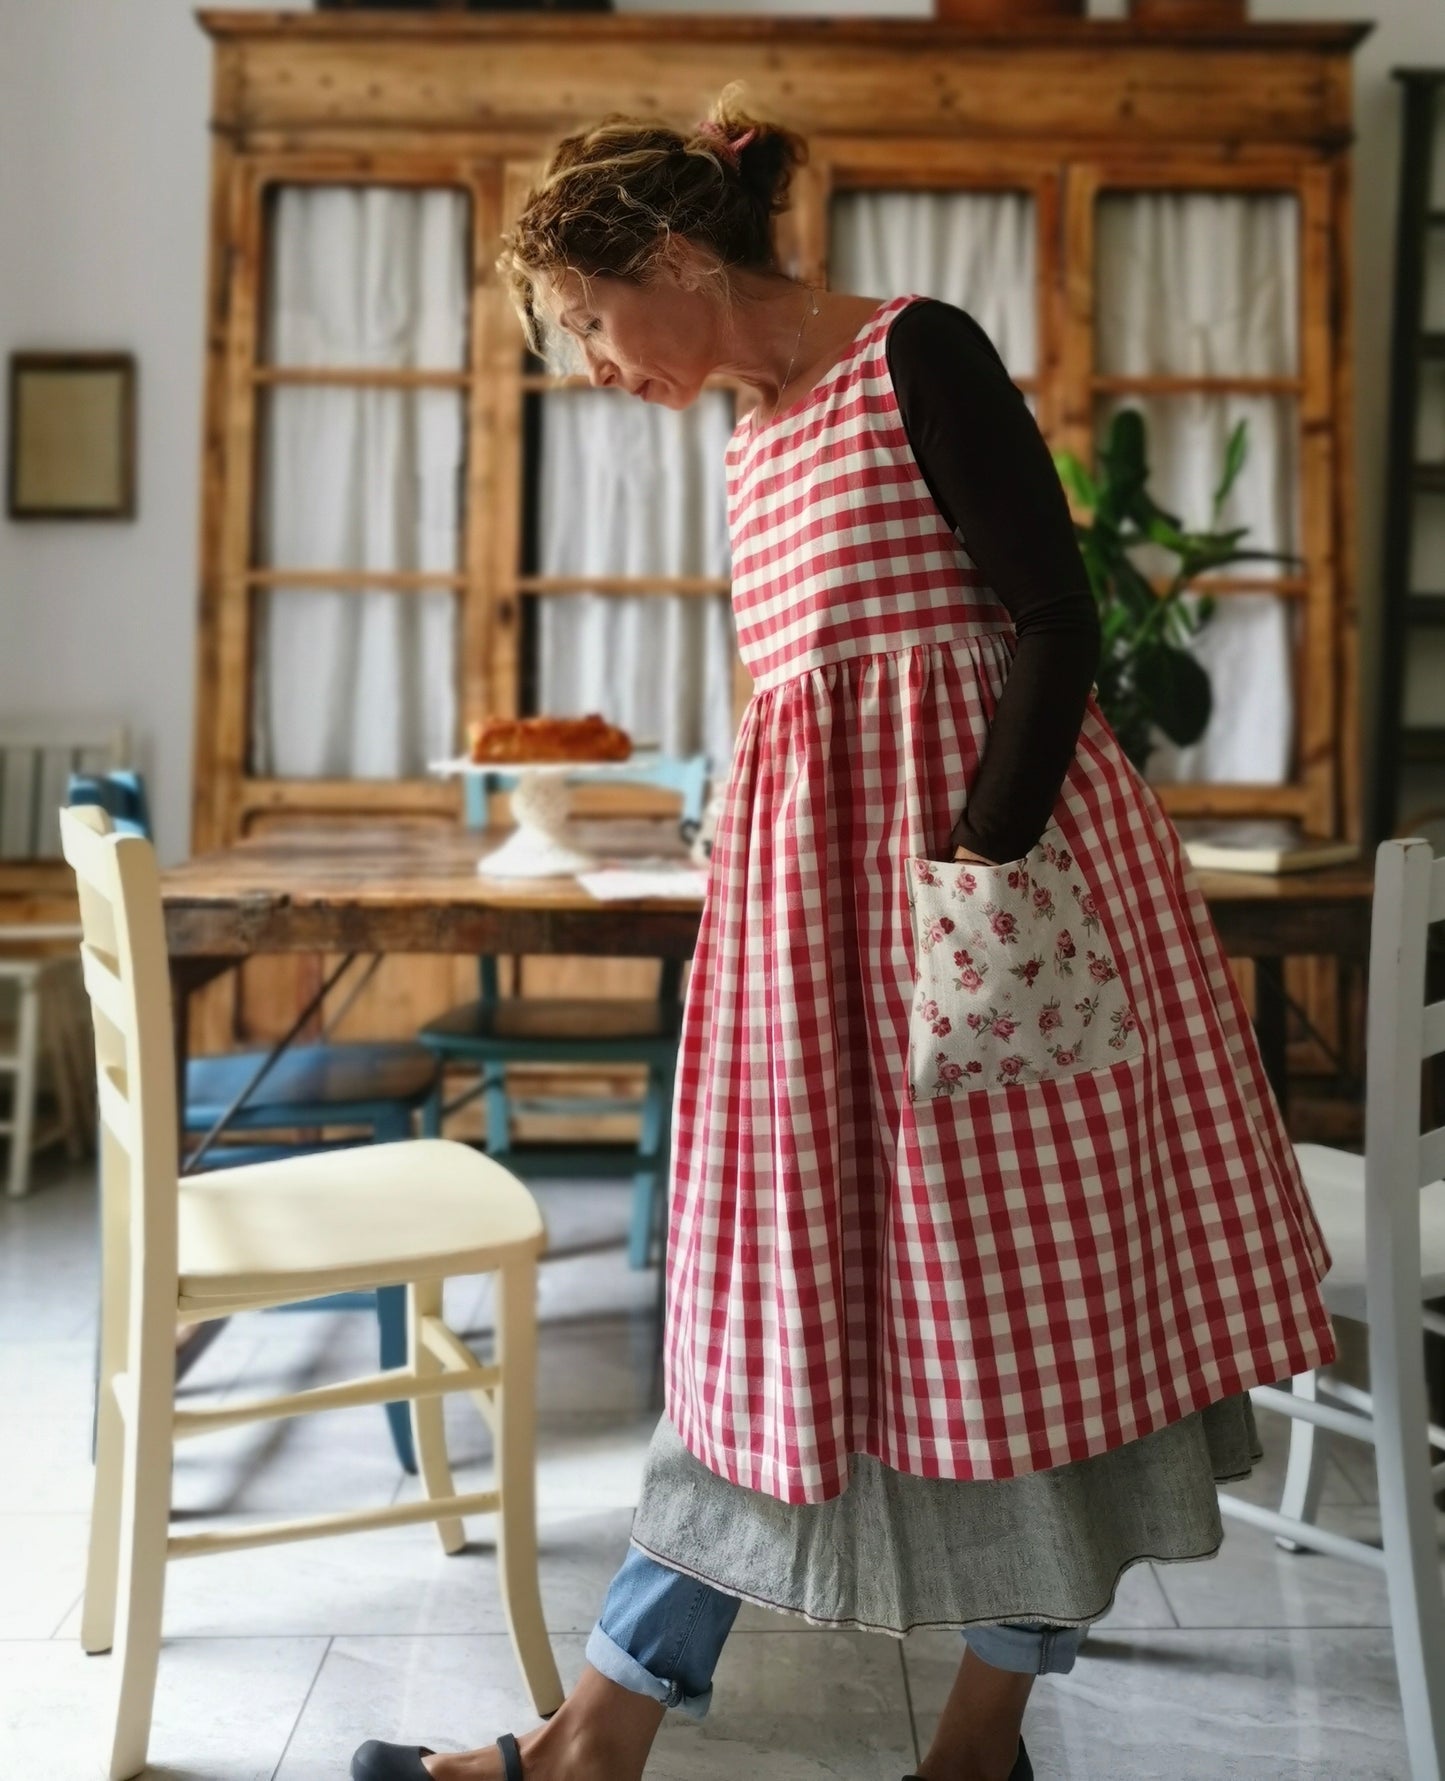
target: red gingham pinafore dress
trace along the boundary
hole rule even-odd
[[[1229,966],[1174,829],[1091,699],[1052,821],[1138,1021],[1129,1055],[1087,1069],[934,1095],[909,1093],[909,1034],[918,978],[906,874],[911,860],[951,858],[945,841],[964,803],[1016,645],[1009,617],[936,509],[907,443],[885,356],[887,328],[912,297],[877,309],[845,357],[801,400],[760,426],[744,416],[726,452],[734,602],[740,649],[756,685],[735,741],[686,1001],[673,1112],[666,1346],[666,1411],[684,1445],[716,1474],[788,1502],[822,1502],[846,1489],[850,1452],[926,1478],[1002,1479],[1075,1461],[1129,1442],[1230,1395],[1328,1361],[1334,1342],[1317,1288],[1329,1261]]]

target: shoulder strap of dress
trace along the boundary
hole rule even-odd
[[[865,357],[875,360],[886,353],[886,344],[889,329],[894,318],[905,308],[922,299],[917,294],[907,293],[885,300],[868,324]]]

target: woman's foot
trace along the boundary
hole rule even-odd
[[[525,1781],[641,1781],[648,1755],[665,1712],[661,1704],[614,1683],[586,1665],[575,1687],[548,1722],[517,1737]],[[423,1766],[433,1781],[507,1781],[502,1752],[493,1744],[463,1753],[439,1754],[423,1758]]]
[[[424,1759],[423,1768],[436,1781],[507,1781],[504,1759],[498,1745],[494,1744],[464,1753],[440,1753]],[[526,1756],[528,1741],[527,1735],[518,1735],[517,1744],[523,1763],[523,1774],[527,1781],[532,1781],[537,1765],[528,1761]]]

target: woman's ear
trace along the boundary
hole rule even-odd
[[[662,265],[681,291],[692,293],[714,286],[722,269],[722,262],[711,249],[696,243],[682,235],[673,235],[668,238],[660,256]]]

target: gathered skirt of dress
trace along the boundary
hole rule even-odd
[[[1247,1475],[1261,1455],[1249,1396],[1237,1394],[1100,1455],[1010,1479],[961,1481],[904,1474],[868,1455],[852,1455],[847,1489],[825,1502],[791,1504],[715,1475],[686,1448],[664,1415],[650,1444],[631,1543],[648,1555],[729,1595],[824,1625],[904,1634],[916,1627],[955,1627],[1013,1621],[1082,1626],[1109,1611],[1122,1573],[1134,1563],[1195,1561],[1215,1555],[1223,1539],[1216,1484]]]

